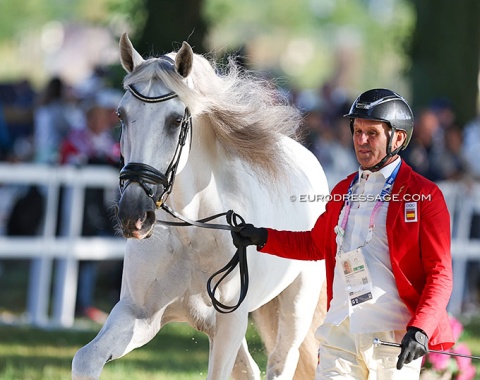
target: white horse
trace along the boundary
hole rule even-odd
[[[248,247],[249,289],[244,300],[235,311],[226,314],[216,311],[207,292],[207,279],[230,260],[235,251],[229,231],[191,227],[165,226],[155,223],[157,219],[174,219],[159,207],[164,201],[180,215],[196,220],[230,209],[235,210],[248,223],[280,229],[303,230],[311,228],[324,207],[324,203],[294,201],[293,197],[303,194],[328,194],[327,180],[315,156],[290,137],[299,126],[300,116],[296,109],[282,102],[271,85],[240,70],[231,61],[228,72],[219,74],[208,60],[195,53],[185,41],[178,52],[146,60],[135,50],[127,36],[123,35],[120,41],[121,63],[128,73],[124,81],[126,92],[119,105],[118,114],[122,124],[121,150],[126,164],[120,175],[122,195],[118,205],[118,221],[127,242],[120,300],[113,308],[104,326],[94,339],[76,353],[72,365],[72,379],[98,379],[106,362],[120,357],[150,341],[165,323],[174,321],[185,322],[208,335],[210,344],[208,370],[208,379],[260,379],[260,370],[249,354],[245,337],[250,311],[269,353],[267,379],[290,379],[296,376],[313,378],[317,357],[317,346],[313,342],[312,317],[317,316],[314,322],[317,328],[324,314],[314,314],[327,308],[319,299],[325,276],[324,262],[304,262],[284,259],[257,252],[253,247]],[[239,270],[235,269],[220,285],[214,295],[222,304],[235,305],[240,293]],[[310,345],[300,349],[307,336]],[[306,372],[297,373],[302,366]]]

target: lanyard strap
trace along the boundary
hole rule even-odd
[[[390,176],[387,178],[380,194],[380,196],[375,205],[370,216],[369,225],[367,236],[363,245],[369,243],[372,237],[375,226],[374,222],[377,214],[380,208],[383,203],[388,197],[392,190],[393,184],[398,174],[400,168],[401,160],[392,172]],[[358,172],[350,184],[348,191],[345,206],[345,210],[343,218],[340,226],[342,232],[341,234],[342,244],[339,246],[343,245],[343,236],[351,210],[351,203],[353,196],[353,186],[359,178]]]

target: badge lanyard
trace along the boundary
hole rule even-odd
[[[388,196],[391,192],[393,184],[397,176],[401,163],[401,161],[395,168],[389,177],[387,178],[379,197],[372,211],[369,222],[369,226],[367,235],[365,240],[362,246],[368,244],[372,238],[375,227],[374,223],[376,215],[384,201],[388,199]],[[358,172],[355,177],[352,181],[348,189],[347,198],[345,206],[345,210],[343,218],[341,224],[335,228],[335,231],[340,237],[339,247],[338,252],[341,253],[342,251],[343,242],[345,230],[351,209],[351,203],[353,195],[353,186],[359,177]]]

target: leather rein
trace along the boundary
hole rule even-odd
[[[162,173],[150,165],[132,162],[124,166],[120,172],[120,189],[122,194],[131,183],[138,183],[155,204],[155,208],[160,208],[181,222],[158,220],[156,222],[163,225],[176,227],[191,226],[212,229],[234,231],[238,231],[242,229],[245,223],[243,218],[231,210],[198,220],[192,220],[178,213],[165,203],[172,190],[182,150],[189,132],[192,132],[192,120],[190,112],[186,106],[184,117],[181,122],[179,138],[173,157],[165,173]],[[249,280],[246,247],[238,247],[231,260],[222,268],[214,273],[207,281],[207,291],[213,306],[219,313],[230,313],[238,309],[247,295],[249,284]],[[240,294],[236,305],[227,305],[222,303],[215,297],[215,293],[221,283],[229,274],[233,272],[237,265],[239,266],[240,278]],[[156,97],[149,97],[141,94],[130,84],[127,89],[134,97],[143,102],[150,103],[157,103],[169,100],[179,96],[172,92]],[[158,197],[149,185],[163,185],[163,191]],[[227,224],[207,223],[222,216],[226,217]],[[212,285],[217,276],[221,277]]]

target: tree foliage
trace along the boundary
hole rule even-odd
[[[206,52],[207,48],[204,42],[207,31],[207,25],[205,20],[202,16],[203,0],[143,0],[143,4],[145,11],[145,21],[143,26],[139,31],[136,43],[137,47],[142,51],[148,51],[164,53],[172,51],[174,48],[178,48],[184,40],[190,43],[197,53],[202,53]],[[175,44],[178,46],[171,46]]]
[[[54,20],[64,22],[75,22],[106,23],[109,17],[107,2],[112,0],[24,0],[20,1],[16,0],[0,0],[0,42],[17,38],[20,35],[28,31],[41,30],[42,26]]]
[[[269,70],[276,77],[288,78],[292,87],[317,88],[327,81],[334,80],[354,95],[369,87],[389,87],[413,99],[414,106],[419,107],[427,104],[435,97],[443,96],[452,99],[461,124],[475,115],[477,102],[480,38],[480,0],[466,0],[455,2],[444,0],[245,0],[239,1],[217,0],[0,0],[0,43],[8,43],[11,47],[27,33],[40,35],[44,25],[51,21],[101,24],[107,26],[118,36],[127,31],[142,55],[160,54],[178,48],[185,39],[200,53],[208,52],[221,57],[227,53],[241,51],[252,68]]]
[[[476,116],[477,112],[478,80],[480,51],[480,0],[465,0],[458,2],[453,2],[449,0],[412,0],[415,6],[417,17],[416,27],[412,39],[410,52],[412,63],[410,74],[412,85],[414,106],[418,107],[429,104],[433,99],[441,97],[448,98],[452,103],[457,115],[458,123],[461,127],[466,122]]]
[[[264,1],[246,0],[239,2],[232,2],[228,0],[207,0],[205,6],[205,15],[210,20],[209,41],[210,45],[217,48],[228,46],[250,46],[250,50],[257,60],[261,49],[261,57],[266,57],[260,63],[280,75],[289,75],[298,86],[313,88],[335,76],[337,70],[348,70],[346,83],[355,92],[364,88],[381,82],[386,86],[398,88],[403,79],[403,74],[408,61],[404,53],[405,41],[409,40],[414,18],[411,4],[404,0],[328,0],[316,1],[308,0]]]

